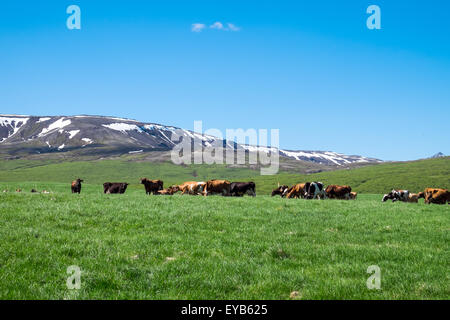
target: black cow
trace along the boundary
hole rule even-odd
[[[242,196],[245,194],[247,194],[251,196],[256,196],[255,189],[255,183],[253,182],[232,182],[230,187],[230,191],[232,196]]]
[[[78,178],[79,179],[74,180],[71,184],[71,189],[72,193],[76,193],[80,194],[81,190],[81,182],[83,182],[83,180]]]
[[[285,194],[286,196],[288,189],[289,191],[289,186],[285,185],[283,185],[273,190],[271,195],[272,197],[278,195],[282,196],[280,197],[285,197]]]
[[[130,184],[126,183],[113,183],[107,182],[103,184],[104,189],[104,193],[111,194],[115,194],[119,193],[121,194],[125,193],[126,190],[128,185]]]
[[[305,192],[305,198],[308,199],[316,199],[316,198],[320,199],[324,199],[326,198],[326,194],[324,188],[323,183],[319,182],[312,182],[310,183],[306,183],[304,188]]]

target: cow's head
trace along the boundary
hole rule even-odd
[[[140,179],[141,183],[141,184],[145,184],[148,180],[147,178],[142,178]]]
[[[77,181],[75,182],[79,183],[84,182],[84,180],[79,178],[75,180]]]

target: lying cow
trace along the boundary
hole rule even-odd
[[[150,180],[146,178],[141,178],[141,184],[145,184],[144,185],[146,192],[147,195],[152,194],[150,193],[156,194],[158,191],[163,190],[163,181],[161,180]]]
[[[418,203],[419,195],[420,194],[414,193],[410,193],[408,197],[408,198],[407,202],[414,203]]]
[[[272,197],[277,195],[281,195],[279,196],[284,197],[286,195],[286,191],[290,188],[286,185],[281,185],[283,186],[277,186],[279,187],[273,190],[271,195]]]
[[[179,190],[177,186],[172,186],[166,189],[159,190],[154,194],[159,195],[172,195]]]
[[[254,182],[232,182],[230,186],[230,192],[231,196],[242,196],[245,194],[247,194],[251,196],[256,196],[255,187],[256,187]]]
[[[382,202],[386,202],[388,200],[392,200],[393,202],[400,201],[407,202],[409,197],[409,191],[407,190],[394,190],[394,189],[389,193],[384,195],[382,199]]]
[[[113,183],[107,182],[103,184],[105,194],[121,194],[125,193],[126,190],[128,185],[130,184],[126,183]]]
[[[351,187],[347,185],[339,186],[341,185],[330,185],[326,188],[325,192],[327,197],[331,199],[343,199],[347,200],[350,199]]]
[[[205,196],[209,195],[220,194],[224,196],[230,196],[231,194],[231,183],[227,180],[220,180],[214,179],[206,182],[206,185],[204,193]]]
[[[72,181],[71,185],[71,189],[72,193],[76,193],[80,194],[81,190],[81,182],[83,182],[83,180],[79,178],[77,179],[73,181]]]
[[[289,188],[286,192],[286,198],[304,198],[305,194],[305,187],[306,183],[299,183]]]
[[[357,192],[350,192],[349,197],[350,200],[356,200],[357,196]]]
[[[305,194],[304,194],[306,199],[326,199],[326,194],[324,188],[323,183],[319,182],[310,182],[312,183],[307,182],[306,184],[305,182]]]
[[[450,203],[450,193],[447,189],[431,188],[426,188],[424,193],[425,195],[425,203],[428,204],[432,203],[437,204],[445,204]]]
[[[183,184],[176,186],[173,187],[174,192],[176,192],[181,191],[183,195],[184,194],[195,195],[200,195],[204,194],[204,190],[206,186],[206,182],[188,181],[189,182],[184,182]]]

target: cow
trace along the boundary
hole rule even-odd
[[[435,204],[445,204],[450,203],[450,193],[447,189],[431,188],[426,188],[424,192],[425,196],[425,203],[428,204],[434,203]]]
[[[357,196],[357,192],[350,192],[349,199],[352,200],[356,200]]]
[[[397,190],[393,189],[390,193],[384,195],[382,199],[382,202],[386,202],[388,200],[392,200],[392,202],[400,201],[407,202],[409,197],[409,191],[407,190]]]
[[[145,190],[147,195],[152,194],[150,193],[156,194],[158,191],[163,190],[163,181],[161,180],[150,180],[146,178],[140,178],[141,184],[144,184]]]
[[[283,186],[278,186],[277,188],[273,190],[271,195],[272,197],[276,195],[281,195],[279,196],[284,197],[286,195],[286,191],[290,188],[286,185],[281,185]]]
[[[176,186],[173,187],[174,192],[176,192],[181,191],[183,195],[184,194],[195,195],[200,195],[204,194],[204,191],[206,186],[206,182],[188,181],[189,182],[184,182],[183,184]]]
[[[214,180],[209,180],[206,182],[206,186],[204,192],[205,196],[209,195],[220,194],[224,196],[230,196],[231,194],[231,183],[227,180],[222,180],[212,179]]]
[[[419,194],[414,193],[410,193],[408,197],[407,203],[408,202],[413,203],[418,203],[419,195]]]
[[[350,199],[351,187],[347,185],[339,186],[341,185],[328,185],[325,191],[327,197],[331,199],[346,199],[346,200]]]
[[[230,190],[231,196],[242,196],[245,194],[247,194],[251,196],[256,196],[255,187],[256,187],[254,182],[232,182],[230,186]]]
[[[23,191],[19,188],[15,190],[17,191],[15,192],[21,192]]]
[[[326,194],[324,188],[323,183],[319,182],[312,182],[310,183],[306,183],[305,186],[305,194],[304,194],[306,199],[324,199],[326,198]]]
[[[125,193],[126,190],[128,185],[130,184],[126,183],[115,183],[107,182],[103,184],[105,194],[115,194],[119,193],[121,194]]]
[[[305,187],[306,183],[300,183],[291,187],[287,190],[285,195],[287,199],[288,198],[304,198],[305,191]]]
[[[33,193],[40,193],[35,189],[33,187],[33,190],[32,188],[30,192]]]
[[[166,189],[159,190],[154,194],[157,195],[172,195],[176,192],[178,191],[178,187],[170,186],[172,187],[170,187]]]
[[[81,190],[81,182],[83,182],[85,181],[79,178],[73,181],[72,181],[71,185],[71,189],[72,193],[76,193],[80,194]]]

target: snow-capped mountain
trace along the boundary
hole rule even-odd
[[[201,143],[202,147],[215,146],[219,145],[228,148],[244,149],[249,152],[253,152],[262,150],[267,152],[277,150],[273,148],[237,144],[211,136],[201,134],[180,128],[151,123],[140,122],[135,120],[112,117],[98,116],[47,116],[43,117],[14,115],[0,115],[0,153],[16,156],[31,154],[44,154],[48,153],[78,151],[86,155],[91,154],[106,156],[111,155],[129,154],[153,151],[170,151],[179,142],[186,138],[193,138],[195,143]],[[381,162],[381,160],[359,156],[350,156],[328,151],[292,151],[279,149],[280,156],[287,158],[334,166],[348,165],[356,163],[368,163]]]

